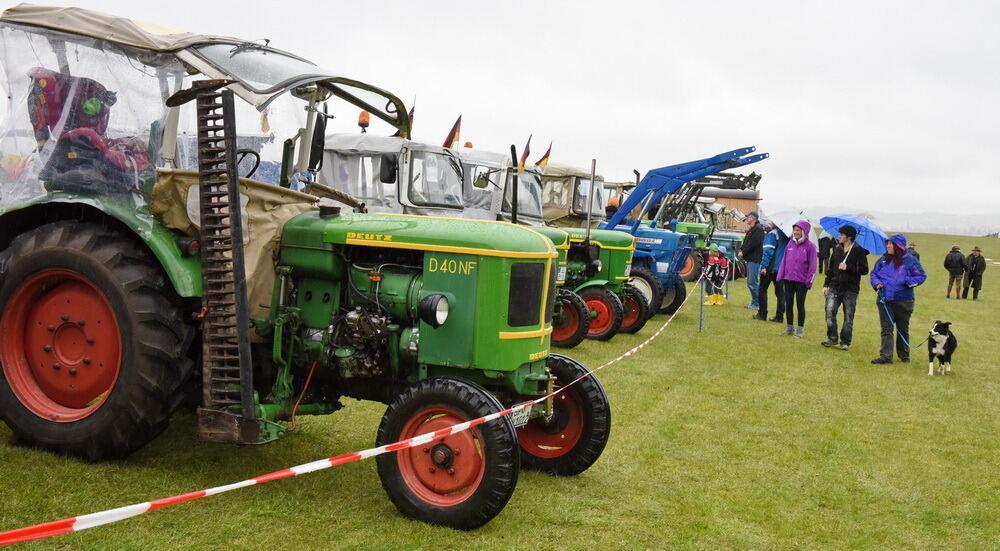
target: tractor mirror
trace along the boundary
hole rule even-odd
[[[397,156],[394,154],[384,154],[381,156],[380,171],[380,182],[387,184],[391,184],[396,182],[397,160]]]
[[[478,189],[483,189],[487,188],[489,184],[489,180],[485,173],[480,173],[473,182],[473,186]]]

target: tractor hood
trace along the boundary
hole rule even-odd
[[[633,236],[623,231],[592,229],[590,233],[590,240],[603,248],[610,249],[634,249],[635,245]],[[587,234],[586,229],[582,228],[563,227],[561,229],[569,233],[571,242],[581,242],[585,239]]]
[[[390,214],[345,214],[327,220],[322,239],[327,243],[407,249],[511,258],[553,258],[557,256],[552,240],[531,229],[506,223]]]

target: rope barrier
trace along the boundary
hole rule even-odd
[[[696,284],[673,314],[646,340],[619,356],[587,372],[568,384],[547,395],[486,416],[378,447],[328,458],[276,471],[239,482],[207,489],[84,515],[21,528],[0,533],[0,546],[61,535],[113,523],[178,504],[243,488],[254,485],[314,472],[380,455],[389,452],[395,452],[429,443],[433,440],[466,431],[474,427],[529,408],[561,393],[591,375],[637,353],[658,337],[670,324],[692,295],[700,286]],[[704,277],[703,273],[696,283],[700,283]]]

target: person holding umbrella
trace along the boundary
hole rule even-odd
[[[812,230],[809,222],[805,220],[800,220],[793,225],[792,236],[786,247],[783,259],[778,271],[777,280],[782,281],[785,289],[785,296],[784,303],[787,328],[780,335],[793,335],[799,338],[804,338],[805,306],[806,294],[811,287],[817,270],[818,259],[816,246],[806,235]],[[797,326],[793,326],[793,307],[798,310]]]
[[[926,281],[926,273],[917,259],[906,252],[906,237],[901,234],[895,234],[885,242],[886,252],[876,263],[870,274],[871,284],[878,294],[877,304],[881,326],[881,344],[880,355],[870,362],[874,364],[889,364],[893,362],[893,332],[895,328],[896,352],[901,362],[908,363],[910,354],[909,337],[909,323],[914,307],[914,288]]]
[[[839,229],[837,244],[833,250],[822,291],[826,300],[825,309],[827,328],[827,339],[820,344],[825,347],[839,346],[842,351],[848,351],[852,341],[853,323],[861,277],[869,272],[867,257],[869,253],[865,248],[855,243],[857,231],[852,225],[846,224]],[[838,337],[837,314],[842,305],[844,312],[843,324]]]

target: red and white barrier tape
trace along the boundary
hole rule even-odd
[[[258,484],[309,473],[380,455],[426,444],[437,438],[453,435],[543,402],[550,397],[556,396],[573,385],[599,371],[637,353],[655,339],[664,331],[697,288],[696,283],[678,308],[659,329],[643,342],[623,354],[588,372],[550,394],[489,415],[376,448],[341,455],[307,463],[235,483],[104,511],[17,529],[0,533],[0,546],[60,535],[112,523],[177,504]]]

